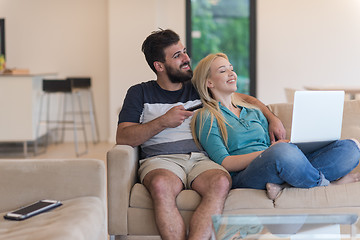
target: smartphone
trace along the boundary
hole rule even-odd
[[[199,105],[197,105],[190,107],[185,110],[189,111],[194,111],[204,106],[202,104],[201,102]]]
[[[31,217],[41,213],[57,207],[62,205],[63,204],[59,201],[53,200],[41,200],[32,204],[21,208],[14,211],[10,212],[5,215],[4,216],[5,219],[14,220],[23,220]]]

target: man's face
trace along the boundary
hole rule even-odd
[[[191,79],[193,75],[193,71],[192,71],[190,63],[190,59],[187,53],[185,48],[180,41],[178,43],[165,48],[164,53],[165,51],[165,60],[164,64],[167,74],[169,78],[172,83],[179,83],[187,81]]]

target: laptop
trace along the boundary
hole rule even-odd
[[[341,135],[344,100],[344,91],[295,91],[294,100],[292,122],[290,142],[296,144],[305,154],[310,153],[335,141],[340,139]]]

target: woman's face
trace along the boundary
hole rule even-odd
[[[216,98],[216,96],[221,96],[231,94],[237,90],[237,76],[233,69],[233,67],[228,60],[222,57],[217,57],[212,63],[210,69],[210,76],[207,80],[207,86]]]

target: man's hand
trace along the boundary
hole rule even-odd
[[[193,115],[193,112],[189,111],[186,111],[186,110],[183,105],[179,105],[172,108],[161,117],[162,118],[161,121],[164,128],[174,128],[182,124],[185,120]]]
[[[274,116],[270,118],[272,119],[268,119],[269,125],[269,133],[271,144],[272,144],[278,140],[284,140],[286,136],[286,131],[280,119],[273,115]]]
[[[280,119],[275,116],[262,102],[255,98],[251,96],[244,94],[239,93],[235,93],[236,95],[234,96],[237,96],[249,103],[258,107],[262,112],[267,119],[269,124],[269,134],[271,142],[272,143],[273,143],[277,140],[281,140],[285,139],[286,135],[286,131]]]

